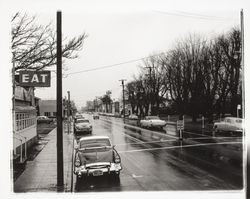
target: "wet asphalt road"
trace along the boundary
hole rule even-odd
[[[119,118],[100,116],[100,120],[93,120],[91,115],[86,115],[90,120],[93,126],[93,135],[105,135],[109,136],[116,149],[119,153],[121,157],[123,170],[121,172],[120,179],[115,181],[107,176],[85,178],[80,182],[76,181],[75,174],[73,178],[73,192],[124,191],[149,191],[190,190],[235,190],[242,189],[243,185],[242,162],[242,137],[232,137],[218,136],[214,138],[204,135],[198,135],[191,132],[187,132],[183,134],[184,138],[181,142],[171,131],[167,134],[163,132],[157,133],[150,130],[133,127],[129,125],[124,125],[123,120]]]

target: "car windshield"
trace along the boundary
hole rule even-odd
[[[85,148],[98,147],[102,147],[111,146],[111,144],[109,140],[110,139],[91,139],[89,140],[84,140],[80,141],[80,148]]]
[[[156,119],[161,119],[157,116],[147,116],[146,118],[147,120]]]
[[[77,119],[75,123],[89,123],[89,120],[85,119]]]
[[[45,116],[39,116],[38,119],[47,119],[47,117]]]

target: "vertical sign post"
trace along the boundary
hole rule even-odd
[[[57,186],[61,188],[64,184],[64,179],[63,160],[63,137],[62,112],[62,43],[62,35],[61,16],[61,11],[57,11]]]
[[[120,79],[122,80],[118,80],[122,82],[122,87],[123,91],[122,89],[123,95],[123,117],[125,120],[125,100],[124,87],[124,81],[126,81],[126,79]]]
[[[70,91],[67,91],[68,95],[68,99],[67,108],[68,112],[67,110],[68,124],[68,135],[70,133],[71,125],[70,114],[71,116],[71,108],[70,95]]]
[[[205,127],[204,115],[203,117],[202,115],[202,129],[206,128]]]

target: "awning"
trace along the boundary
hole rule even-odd
[[[15,112],[35,112],[36,110],[36,108],[32,106],[15,106]]]

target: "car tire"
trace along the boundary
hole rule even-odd
[[[77,174],[76,178],[76,182],[79,183],[81,183],[83,180],[83,176],[79,177]]]
[[[115,172],[113,173],[112,173],[110,177],[111,177],[112,180],[117,182],[118,181],[120,180],[120,172],[117,173]]]
[[[215,127],[213,129],[214,133],[218,133],[219,132],[217,126],[213,126]]]

